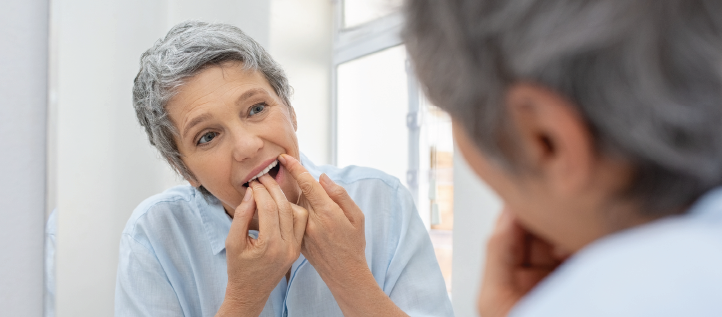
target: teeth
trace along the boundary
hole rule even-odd
[[[248,181],[249,183],[254,180],[258,178],[267,173],[278,164],[278,160],[276,160],[273,162],[258,174],[252,178]]]

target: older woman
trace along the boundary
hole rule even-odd
[[[328,166],[316,166],[300,154],[296,137],[296,115],[289,102],[290,88],[283,71],[258,44],[238,29],[229,25],[186,22],[176,26],[141,57],[141,70],[136,78],[133,93],[136,113],[151,142],[176,171],[189,181],[190,186],[178,186],[145,200],[133,213],[122,235],[115,304],[117,316],[291,316],[415,315],[436,316],[452,315],[451,307],[429,238],[407,190],[395,179],[376,170],[354,167],[339,169]]]
[[[408,2],[406,41],[418,74],[430,98],[453,117],[455,140],[472,169],[500,195],[506,206],[488,245],[484,278],[478,304],[482,316],[722,316],[722,109],[722,2],[713,0],[595,1],[561,0],[414,0]],[[565,253],[573,256],[557,267]]]

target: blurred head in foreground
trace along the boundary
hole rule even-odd
[[[574,251],[604,235],[671,214],[681,213],[705,192],[722,183],[722,5],[719,1],[540,0],[536,1],[486,0],[408,1],[405,40],[417,73],[430,100],[451,114],[454,124],[454,135],[464,156],[478,175],[500,195],[509,211],[532,232],[567,250]]]

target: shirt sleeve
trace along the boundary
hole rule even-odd
[[[55,317],[55,292],[56,288],[55,277],[55,257],[56,243],[57,221],[57,209],[54,209],[49,217],[46,227],[45,254],[45,298],[44,317]]]
[[[398,186],[396,193],[396,208],[393,212],[399,215],[399,221],[396,225],[399,229],[398,242],[388,268],[383,290],[399,308],[411,316],[453,316],[453,310],[446,289],[445,283],[433,249],[429,235],[415,207],[413,199],[408,191],[402,186]]]
[[[185,316],[177,296],[155,254],[148,248],[129,235],[123,234],[120,247],[119,265],[117,275],[115,298],[115,316],[119,317],[130,316],[146,316],[150,317],[173,316]]]

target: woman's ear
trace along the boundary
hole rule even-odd
[[[593,170],[595,166],[594,140],[582,116],[572,102],[555,92],[544,87],[528,83],[517,83],[508,88],[506,96],[506,107],[513,135],[510,139],[515,142],[516,148],[522,157],[518,160],[535,175],[541,177],[549,188],[563,195],[573,194],[593,181]]]

